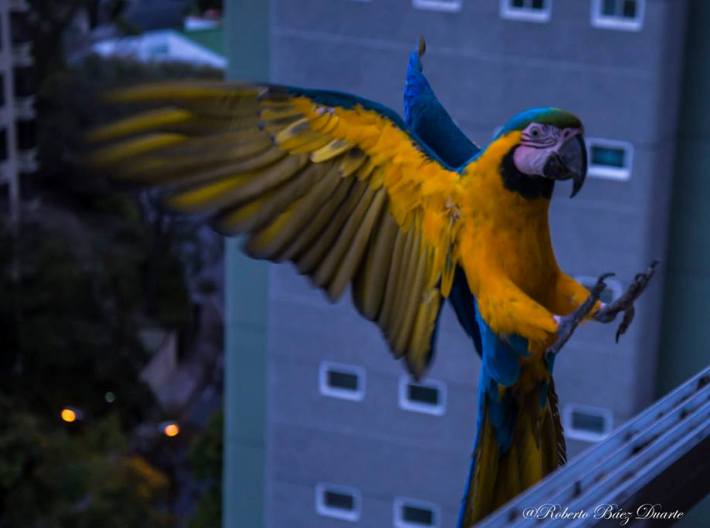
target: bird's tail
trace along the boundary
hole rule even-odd
[[[501,449],[500,439],[496,434],[499,419],[495,403],[489,402],[487,393],[480,394],[484,400],[479,406],[478,428],[467,488],[463,501],[459,522],[460,528],[469,527],[480,520],[541,479],[566,461],[566,450],[554,386],[551,380],[539,398],[532,394],[523,399],[515,399],[515,408],[513,415],[512,437],[507,448]]]

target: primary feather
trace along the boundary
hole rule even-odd
[[[351,284],[355,303],[362,314],[378,323],[396,356],[404,357],[413,375],[420,376],[430,360],[432,338],[442,299],[448,295],[453,280],[452,259],[455,221],[445,203],[457,194],[460,178],[390,110],[372,102],[346,94],[267,85],[168,83],[124,89],[113,94],[113,100],[125,103],[153,103],[159,108],[92,132],[91,138],[106,144],[93,153],[94,164],[111,169],[119,179],[161,187],[163,204],[174,211],[210,216],[213,227],[226,235],[246,233],[245,251],[258,258],[292,261],[334,300]],[[215,128],[203,129],[202,123],[219,115]]]

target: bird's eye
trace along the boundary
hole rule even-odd
[[[541,133],[539,129],[537,128],[533,128],[530,133],[530,135],[534,138],[535,138],[539,137]]]

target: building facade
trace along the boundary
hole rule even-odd
[[[31,38],[25,22],[28,9],[27,3],[23,0],[14,0],[0,3],[0,193],[3,209],[7,209],[11,226],[19,225],[21,174],[36,171],[35,151],[36,141],[35,111],[34,106],[35,93]]]
[[[570,190],[559,185],[550,210],[553,240],[562,269],[586,282],[606,271],[617,273],[605,296],[612,299],[654,258],[665,258],[676,141],[687,7],[684,0],[491,0],[312,0],[307,3],[271,0],[270,80],[279,83],[349,91],[400,109],[407,57],[422,34],[429,44],[423,67],[437,94],[459,124],[478,144],[486,144],[499,125],[524,108],[549,105],[567,108],[583,118],[589,145],[590,171],[584,190],[573,200],[566,198]],[[265,290],[267,399],[265,501],[267,527],[370,526],[454,526],[469,464],[475,426],[477,383],[480,361],[447,305],[444,310],[435,361],[420,385],[408,378],[402,365],[392,359],[376,326],[359,318],[347,296],[333,306],[289,265],[271,265]],[[664,268],[638,304],[635,323],[617,346],[614,342],[615,327],[589,324],[579,330],[560,356],[554,371],[571,457],[596,442],[651,402],[655,395]]]

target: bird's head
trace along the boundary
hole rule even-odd
[[[582,122],[573,114],[557,108],[546,107],[528,110],[517,115],[507,122],[494,139],[502,138],[513,132],[518,132],[519,139],[512,147],[503,160],[502,175],[506,186],[526,196],[534,197],[550,195],[555,181],[572,179],[573,185],[571,196],[576,195],[582,187],[587,174],[587,159]]]

